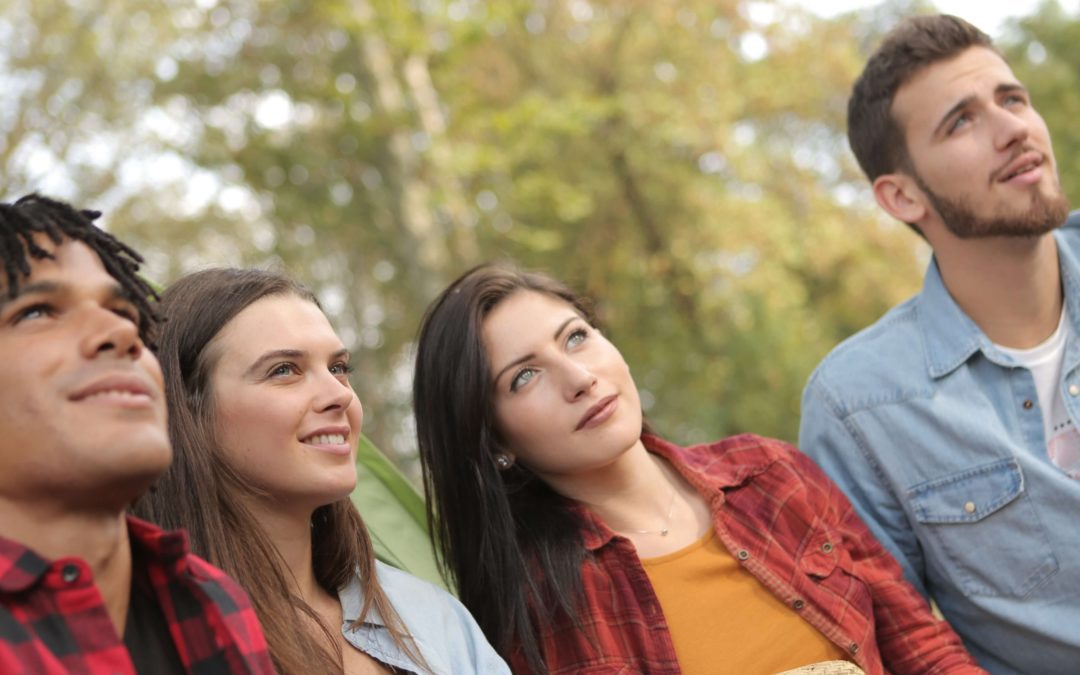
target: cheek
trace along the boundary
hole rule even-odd
[[[347,416],[350,427],[355,435],[359,435],[362,431],[363,417],[363,406],[358,398],[354,393],[353,399],[347,410]]]
[[[222,449],[231,462],[239,469],[254,456],[262,455],[264,451],[271,450],[274,446],[281,445],[289,418],[288,411],[279,405],[274,405],[274,399],[251,396],[249,391],[247,396],[222,394],[217,410],[217,437]]]
[[[530,454],[531,449],[544,447],[555,422],[554,408],[546,402],[540,392],[529,392],[529,397],[513,401],[508,405],[497,406],[496,411],[497,426],[503,441],[508,447],[507,449],[519,454]]]

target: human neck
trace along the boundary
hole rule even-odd
[[[118,634],[123,635],[130,597],[132,570],[132,557],[125,516],[122,511],[105,509],[99,511],[85,510],[73,511],[42,505],[32,507],[0,497],[0,535],[20,543],[50,561],[72,557],[85,561],[90,568],[96,585],[104,600],[107,612]]]
[[[639,530],[659,529],[670,511],[673,493],[677,489],[675,480],[662,465],[663,460],[650,455],[639,440],[633,447],[612,463],[588,473],[545,478],[554,489],[561,494],[584,504],[613,529],[624,533]]]
[[[983,331],[993,343],[1006,347],[1024,349],[1036,346],[1053,333],[1059,323],[1063,302],[1063,295],[1056,241],[1051,234],[1030,238],[995,237],[983,239],[955,240],[934,243],[935,256],[945,285],[958,305]]]
[[[250,505],[251,512],[259,523],[264,533],[275,547],[286,567],[286,576],[293,585],[292,592],[296,593],[309,606],[326,594],[317,581],[314,570],[312,556],[311,514],[304,515],[305,511],[288,511],[275,509],[261,502]]]

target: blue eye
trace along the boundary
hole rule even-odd
[[[522,386],[523,386],[533,379],[537,373],[536,369],[528,368],[524,368],[516,374],[511,382],[510,389],[511,392],[515,392]]]
[[[567,339],[567,346],[576,346],[582,343],[587,339],[588,335],[587,331],[583,328],[579,328],[570,333]]]
[[[341,361],[334,364],[330,367],[330,372],[336,375],[342,376],[347,376],[355,370],[349,363]]]
[[[959,129],[966,123],[971,121],[971,117],[968,113],[964,113],[957,116],[955,120],[951,123],[949,129],[949,134]]]
[[[296,374],[300,371],[295,364],[286,362],[275,365],[275,366],[269,370],[268,376],[274,378],[278,378]]]

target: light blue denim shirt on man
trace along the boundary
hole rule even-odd
[[[1041,411],[1032,374],[994,346],[948,294],[935,263],[931,261],[922,292],[834,349],[810,378],[803,396],[800,445],[841,487],[875,535],[897,557],[909,581],[934,600],[982,666],[993,673],[1080,674],[1080,482],[1070,478],[1048,460]],[[1080,216],[1076,212],[1055,236],[1072,335],[1068,339],[1060,387],[1073,423],[1080,426]]]
[[[349,643],[381,662],[409,673],[431,673],[435,675],[510,675],[509,668],[488,642],[471,615],[459,601],[445,591],[425,581],[377,561],[376,567],[378,578],[384,592],[412,637],[432,671],[422,669],[395,644],[378,613],[372,609],[365,621],[355,628],[351,627],[360,613],[364,598],[359,578],[355,577],[338,593],[343,612],[343,635]]]

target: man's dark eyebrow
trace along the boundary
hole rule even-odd
[[[535,356],[532,352],[517,359],[510,363],[498,372],[492,382],[497,383],[504,373],[516,366],[531,359]],[[567,326],[575,320],[582,318],[576,314],[567,319],[559,325],[553,336],[553,340],[557,340],[560,334],[564,331]]]
[[[60,295],[71,291],[71,284],[46,280],[33,282],[19,286],[14,296],[7,292],[7,289],[0,291],[0,311],[4,310],[8,305],[27,295]],[[110,299],[121,299],[128,302],[133,302],[120,284],[116,283],[108,288]]]
[[[956,113],[970,105],[976,98],[974,95],[970,95],[965,97],[952,106],[941,119],[933,132],[934,137],[938,136],[943,128]]]
[[[969,105],[976,97],[972,95],[963,99],[958,102],[948,110],[934,130],[934,135],[937,136],[950,119],[958,112]],[[1027,93],[1027,89],[1022,84],[1015,82],[1007,82],[998,85],[995,89],[995,97],[1005,93],[1020,92]]]

